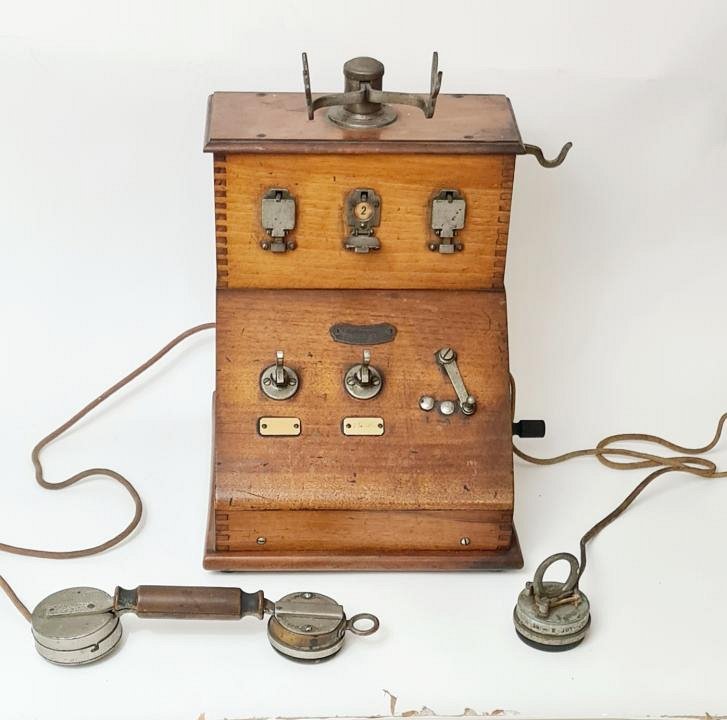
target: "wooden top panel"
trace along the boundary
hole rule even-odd
[[[270,93],[216,92],[209,98],[205,151],[260,153],[460,153],[464,154],[501,153],[523,154],[524,148],[509,99],[503,95],[439,95],[434,118],[426,119],[421,110],[407,106],[394,106],[398,115],[397,121],[386,127],[373,130],[349,130],[338,127],[327,119],[327,109],[317,110],[314,120],[308,120],[304,93]]]
[[[218,512],[226,509],[451,510],[511,510],[513,499],[505,293],[494,291],[223,290],[217,293],[216,478],[214,504]],[[398,332],[393,342],[371,346],[371,363],[383,373],[384,387],[377,397],[363,401],[349,397],[343,386],[344,371],[361,359],[362,347],[333,342],[328,329],[336,322],[395,324]],[[469,418],[458,412],[450,417],[420,410],[418,400],[423,393],[445,400],[456,397],[450,383],[434,359],[434,352],[447,344],[455,348],[465,385],[478,399],[478,411]],[[278,348],[285,351],[286,363],[300,374],[300,389],[294,397],[283,402],[268,399],[259,388],[260,372],[273,362]],[[298,437],[260,437],[256,421],[263,416],[299,416],[303,432]],[[382,437],[345,437],[340,422],[347,416],[383,416],[386,431]]]
[[[441,155],[422,157],[411,155],[268,155],[232,154],[215,162],[215,194],[219,288],[369,288],[460,289],[501,288],[503,284],[515,160],[512,155],[464,156]],[[381,219],[375,235],[381,240],[381,250],[359,255],[343,248],[344,238],[350,233],[345,221],[346,197],[357,187],[371,187],[381,198]],[[272,187],[287,188],[296,201],[296,225],[289,235],[298,245],[293,252],[273,253],[260,249],[261,239],[267,239],[261,224],[261,197]],[[465,225],[456,240],[464,244],[464,251],[445,255],[428,250],[428,243],[437,240],[431,227],[431,198],[442,188],[458,188],[467,202]]]

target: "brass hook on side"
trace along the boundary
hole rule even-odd
[[[541,166],[548,168],[553,168],[562,164],[573,145],[569,140],[562,148],[558,155],[553,160],[548,160],[544,157],[542,149],[538,146],[528,144],[524,144],[525,154],[529,154],[535,156]]]

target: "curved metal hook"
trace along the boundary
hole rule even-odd
[[[562,148],[558,155],[553,160],[548,160],[544,157],[542,149],[538,146],[528,144],[524,144],[525,154],[529,154],[535,156],[541,166],[548,168],[553,168],[562,164],[573,145],[569,140]]]

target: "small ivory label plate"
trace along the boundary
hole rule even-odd
[[[384,420],[380,417],[345,417],[342,422],[342,431],[345,436],[380,436],[384,434]]]
[[[261,436],[297,436],[301,434],[301,422],[299,417],[261,417],[258,421],[258,431]]]

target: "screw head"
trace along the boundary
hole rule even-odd
[[[266,241],[262,241],[261,244],[261,248],[264,250],[269,250],[270,248],[270,243]]]
[[[422,395],[419,400],[419,407],[423,410],[427,412],[431,411],[435,405],[435,401],[433,397],[426,395]]]
[[[465,536],[465,537],[460,538],[460,545],[465,546],[471,545],[470,544],[470,538]]]
[[[446,400],[439,403],[439,412],[443,415],[448,416],[453,415],[456,409],[455,403],[450,400]]]
[[[439,350],[439,357],[441,361],[447,363],[451,362],[456,358],[456,354],[454,350],[450,347],[446,347]]]
[[[266,542],[266,538],[262,536],[261,536],[257,538],[256,543],[259,545],[264,545]]]

